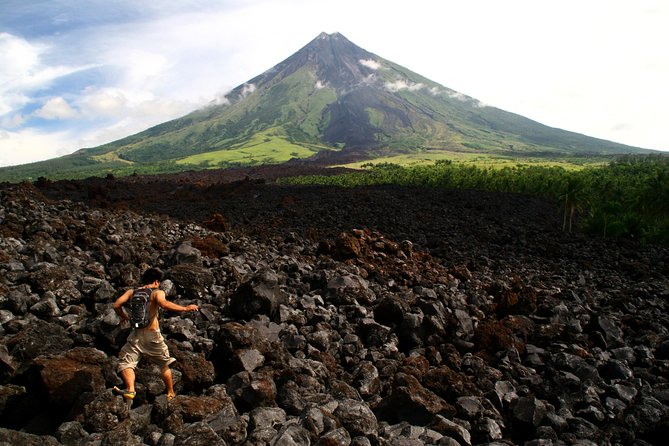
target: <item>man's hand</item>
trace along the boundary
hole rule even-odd
[[[129,317],[126,312],[121,309],[119,310],[121,311],[117,310],[116,311],[120,319],[120,324],[123,325],[127,324],[129,321]]]
[[[129,322],[129,317],[123,308],[124,304],[129,301],[133,294],[133,289],[129,289],[115,301],[112,307],[119,317],[121,325],[123,325]]]
[[[199,311],[199,307],[198,306],[194,304],[189,304],[191,305],[186,306],[184,311]]]

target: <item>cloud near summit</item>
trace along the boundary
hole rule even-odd
[[[392,92],[396,92],[402,90],[416,91],[427,87],[422,83],[414,83],[410,81],[400,79],[392,82],[386,82],[384,85],[386,89]]]
[[[360,58],[359,63],[362,65],[374,70],[378,70],[382,67],[381,63],[372,59],[365,59],[367,60],[361,59]]]

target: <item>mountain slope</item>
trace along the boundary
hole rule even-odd
[[[65,158],[60,164],[75,163],[88,169],[106,166],[140,166],[168,163],[180,165],[225,166],[284,162],[292,158],[319,158],[326,154],[333,160],[353,157],[367,159],[384,154],[432,149],[486,153],[530,153],[545,152],[569,154],[600,153],[608,154],[638,152],[645,150],[545,126],[524,117],[482,104],[477,100],[440,85],[407,69],[356,46],[339,33],[329,34],[322,33],[299,51],[267,71],[239,86],[210,106],[128,137],[99,147],[81,150]]]
[[[476,100],[444,87],[404,68],[357,47],[341,35],[335,34],[322,34],[295,54],[271,69],[235,89],[226,96],[224,104],[213,106],[148,130],[133,137],[99,148],[103,152],[114,150],[124,159],[137,162],[147,162],[183,157],[198,153],[254,147],[250,143],[254,136],[269,129],[277,129],[268,136],[318,150],[328,146],[364,153],[374,149],[413,150],[425,147],[451,149],[473,148],[486,151],[504,151],[508,149],[538,151],[627,153],[633,148],[548,127],[511,113],[482,105]]]

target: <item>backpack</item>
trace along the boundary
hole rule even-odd
[[[133,328],[144,328],[148,326],[151,321],[149,315],[151,296],[153,289],[149,288],[139,288],[133,291],[133,295],[130,301],[130,326]]]

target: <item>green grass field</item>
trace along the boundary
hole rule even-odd
[[[527,166],[555,167],[559,166],[570,170],[578,170],[583,168],[607,164],[612,158],[583,158],[575,157],[553,158],[531,157],[524,158],[503,156],[492,154],[486,154],[439,150],[427,150],[420,152],[377,158],[372,161],[364,161],[340,165],[332,167],[345,167],[355,169],[361,169],[371,165],[384,164],[384,163],[395,164],[405,167],[434,164],[438,161],[450,161],[460,164],[481,167],[497,168]]]
[[[209,152],[190,156],[177,161],[177,165],[207,165],[211,167],[216,167],[230,165],[240,165],[245,166],[267,164],[279,164],[294,158],[301,159],[310,157],[321,150],[333,150],[328,147],[315,145],[308,147],[292,143],[276,129],[269,129],[255,135],[240,147]]]

